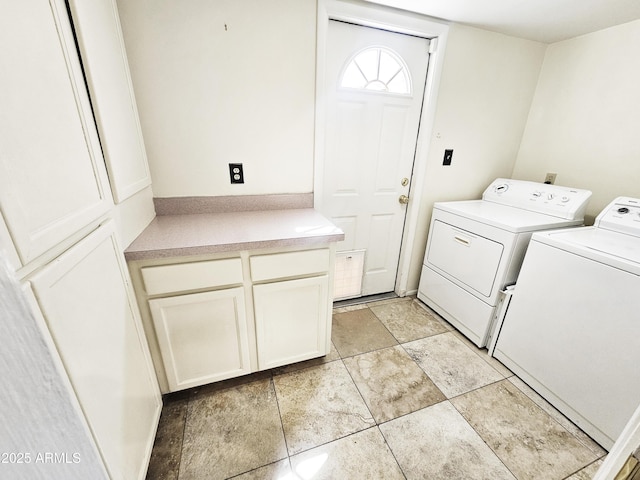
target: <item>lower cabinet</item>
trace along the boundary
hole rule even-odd
[[[131,261],[129,266],[138,297],[145,328],[161,389],[164,393],[175,391],[326,355],[330,350],[332,290],[335,243],[322,248],[255,251],[243,251],[221,257],[211,256]]]
[[[149,300],[149,304],[167,377],[169,388],[173,391],[251,373],[244,292],[242,287]]]
[[[327,353],[326,349],[328,304],[328,275],[263,284],[253,286],[258,363],[260,369],[271,368],[321,356]]]

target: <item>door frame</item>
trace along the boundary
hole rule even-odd
[[[339,20],[363,26],[376,28],[428,38],[432,40],[430,51],[425,89],[409,193],[411,200],[407,206],[394,292],[400,296],[415,293],[417,289],[408,290],[408,278],[420,212],[423,193],[425,189],[427,162],[430,140],[433,134],[439,83],[444,61],[444,55],[449,27],[447,23],[417,14],[359,1],[329,0],[318,0],[317,21],[315,123],[314,170],[314,207],[322,210],[325,135],[324,128],[326,118],[325,93],[326,47],[329,20]]]

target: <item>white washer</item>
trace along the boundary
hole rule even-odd
[[[437,312],[479,347],[485,346],[489,339],[500,292],[507,285],[515,283],[531,234],[536,231],[582,225],[587,202],[591,195],[590,191],[540,183],[498,178],[486,189],[481,200],[446,202],[435,203],[433,211],[418,293],[418,298]]]
[[[562,231],[536,233],[532,237],[510,306],[498,335],[494,355],[498,359],[605,448],[611,447],[640,402],[640,200],[620,196],[599,214],[594,226]]]

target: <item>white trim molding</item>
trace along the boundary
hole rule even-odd
[[[325,134],[324,129],[326,115],[324,99],[326,98],[325,90],[326,48],[329,20],[338,20],[365,26],[432,39],[430,50],[429,64],[412,177],[410,196],[411,200],[407,210],[395,287],[395,292],[400,296],[407,295],[408,277],[420,211],[420,204],[424,189],[429,143],[432,134],[439,86],[449,25],[445,22],[414,13],[394,9],[360,1],[334,0],[318,0],[317,27],[315,148],[314,155],[314,204],[317,209],[322,209],[323,171]]]

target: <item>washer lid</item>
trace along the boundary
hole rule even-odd
[[[531,232],[539,230],[554,229],[565,227],[582,225],[582,220],[570,220],[549,215],[530,211],[515,207],[482,200],[439,202],[434,204],[434,209],[439,209],[514,233]]]
[[[533,233],[532,241],[538,241],[583,256],[635,273],[640,275],[640,238],[627,234],[595,227],[584,227],[557,231]]]

